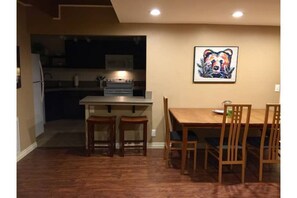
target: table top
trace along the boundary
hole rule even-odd
[[[184,125],[196,127],[220,127],[222,123],[223,115],[214,112],[212,111],[216,109],[210,108],[170,108],[169,110],[171,115],[181,124]],[[263,126],[265,114],[265,109],[252,109],[251,111],[250,124],[251,127],[259,127]]]
[[[152,99],[141,97],[133,96],[88,96],[79,101],[80,106],[81,105],[137,105],[141,106],[140,105],[148,106],[153,104],[153,103]]]

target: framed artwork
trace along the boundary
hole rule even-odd
[[[193,81],[194,83],[201,82],[228,82],[232,83],[236,82],[237,65],[238,53],[238,47],[234,46],[194,46],[194,62]]]

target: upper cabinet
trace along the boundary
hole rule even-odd
[[[146,36],[48,36],[32,35],[31,39],[32,43],[32,52],[41,54],[43,65],[47,67],[56,67],[79,68],[93,68],[113,70],[129,70],[133,69],[138,70],[146,70]]]

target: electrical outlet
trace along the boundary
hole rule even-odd
[[[89,108],[89,112],[92,113],[96,112],[95,111],[94,106],[90,106]]]
[[[151,136],[154,137],[156,136],[156,129],[152,129]]]
[[[280,90],[280,85],[279,84],[275,84],[275,92],[279,92]]]

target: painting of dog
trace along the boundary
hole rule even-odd
[[[194,82],[235,82],[236,71],[237,63],[238,47],[195,47]]]

